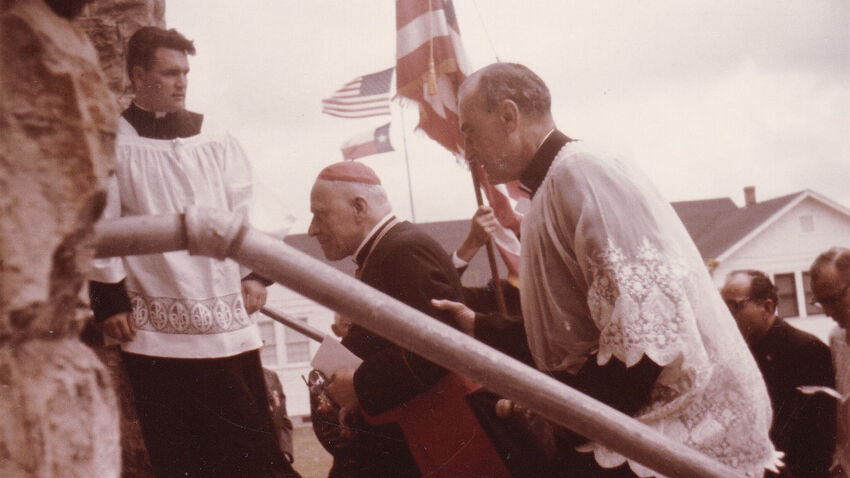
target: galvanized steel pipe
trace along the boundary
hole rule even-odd
[[[535,370],[303,253],[268,235],[244,226],[230,238],[231,244],[199,248],[198,244],[189,245],[184,238],[196,234],[175,230],[165,233],[166,226],[180,228],[198,221],[184,221],[176,217],[157,219],[157,227],[151,227],[151,219],[143,217],[124,217],[119,228],[105,222],[98,229],[97,256],[124,255],[174,250],[186,246],[193,255],[212,249],[229,251],[229,257],[276,282],[346,316],[355,322],[412,351],[459,374],[475,380],[494,392],[520,403],[551,420],[669,477],[694,478],[730,478],[738,475],[734,470],[663,435],[642,423]],[[238,222],[230,212],[216,212],[219,224],[234,224]]]

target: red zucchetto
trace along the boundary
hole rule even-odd
[[[318,179],[351,182],[367,184],[380,185],[380,180],[373,170],[360,162],[348,160],[329,165],[322,170],[318,175]]]

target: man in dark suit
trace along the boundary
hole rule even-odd
[[[806,395],[797,390],[798,386],[812,385],[834,387],[834,373],[829,347],[815,336],[798,329],[776,316],[778,300],[776,288],[764,272],[753,270],[738,270],[729,274],[720,293],[733,315],[763,375],[773,407],[774,418],[770,436],[777,449],[785,453],[786,468],[780,476],[828,477],[835,440],[836,405],[832,398],[822,394]]]
[[[475,386],[431,362],[397,346],[354,322],[341,342],[364,361],[354,370],[337,370],[324,392],[341,408],[340,416],[343,424],[383,423],[358,430],[353,454],[335,457],[340,466],[345,459],[348,472],[357,476],[418,476],[425,475],[444,476],[451,468],[465,476],[510,476],[496,448],[482,429],[472,397]],[[456,325],[452,315],[432,307],[430,299],[460,300],[462,295],[460,282],[450,257],[436,241],[409,222],[397,220],[378,177],[363,163],[348,161],[329,166],[320,173],[311,192],[311,210],[313,217],[308,233],[317,239],[328,260],[339,260],[352,255],[358,267],[356,274],[361,281],[449,325]],[[470,438],[468,445],[453,450],[454,455],[431,462],[429,445],[412,437],[435,436],[452,437],[453,429]],[[464,391],[455,400],[443,401],[439,407],[417,416],[414,404],[435,396],[445,397],[449,389],[458,390],[458,384]],[[383,419],[398,413],[417,420],[428,414],[439,416],[438,426],[418,425],[410,428],[400,419],[401,426]]]

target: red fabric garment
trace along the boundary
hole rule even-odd
[[[434,386],[418,396],[400,406],[375,416],[364,415],[370,425],[379,425],[394,422],[399,424],[412,454],[424,476],[431,478],[452,478],[464,476],[483,476],[495,478],[510,478],[511,475],[472,410],[464,398],[482,387],[450,372]],[[448,428],[445,423],[452,423]],[[462,449],[465,453],[457,453]]]

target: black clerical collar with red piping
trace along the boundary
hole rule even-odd
[[[381,224],[364,244],[360,248],[355,255],[354,261],[358,268],[362,268],[366,260],[375,246],[380,240],[398,221],[395,216],[391,216]]]

